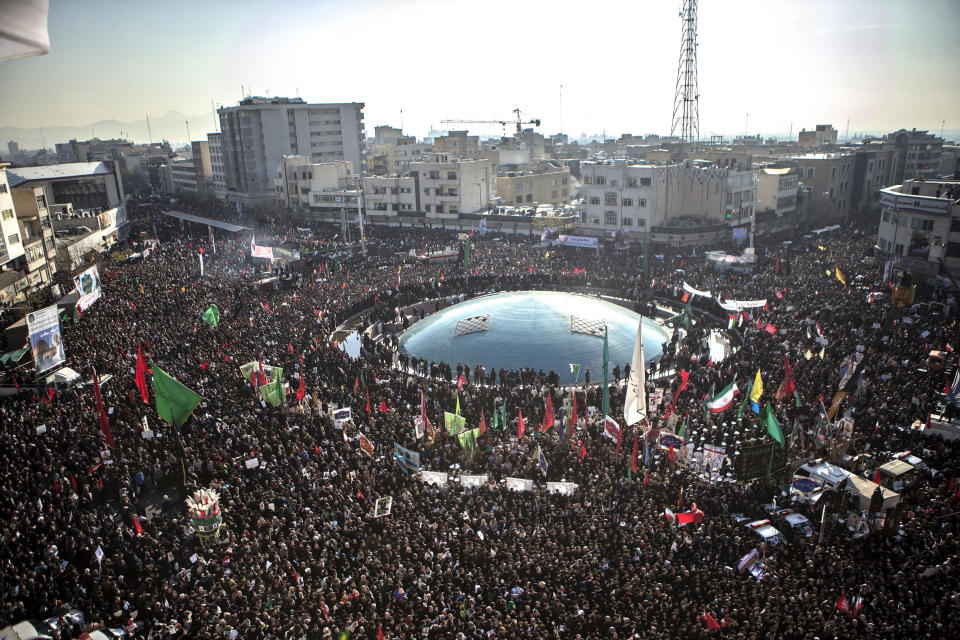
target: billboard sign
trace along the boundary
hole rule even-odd
[[[57,304],[28,314],[27,319],[28,338],[34,359],[35,372],[39,374],[59,365],[65,361],[65,355],[60,328]]]

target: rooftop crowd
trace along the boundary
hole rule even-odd
[[[368,259],[329,261],[303,273],[277,266],[277,276],[290,275],[291,288],[254,287],[266,264],[250,259],[249,241],[217,232],[215,253],[205,230],[165,219],[159,203],[130,204],[131,237],[157,232],[160,243],[145,260],[101,259],[102,298],[63,330],[68,364],[88,378],[92,369],[115,376],[103,389],[116,448],[110,464],[99,465],[103,443],[91,391],[80,387],[51,395],[21,378],[22,392],[1,402],[0,580],[4,623],[45,618],[65,604],[84,612],[87,628],[126,627],[137,638],[325,638],[347,630],[353,638],[516,638],[947,638],[958,636],[957,452],[951,444],[908,427],[937,409],[947,379],[926,367],[928,351],[960,344],[953,315],[893,307],[881,266],[865,261],[874,236],[856,226],[820,236],[760,237],[753,274],[715,269],[699,250],[653,247],[645,280],[641,248],[601,251],[533,246],[540,238],[475,236],[468,270],[458,261],[428,265],[407,256],[457,245],[455,233],[441,230],[368,228]],[[762,515],[760,505],[777,497],[790,476],[745,483],[715,482],[655,451],[628,479],[634,427],[627,428],[619,455],[597,419],[583,420],[587,406],[600,407],[599,371],[576,390],[580,421],[572,439],[557,437],[570,391],[533,372],[505,376],[496,363],[428,363],[399,367],[392,325],[398,307],[497,290],[556,288],[614,291],[646,311],[656,304],[682,309],[683,282],[727,300],[768,300],[735,328],[738,351],[720,363],[711,361],[703,344],[708,327],[727,328],[727,314],[711,299],[693,296],[694,324],[668,344],[658,369],[690,373],[674,409],[695,445],[724,441],[735,465],[738,446],[770,440],[752,412],[704,415],[703,398],[736,380],[742,392],[758,370],[785,431],[806,434],[793,443],[793,458],[820,456],[813,438],[821,398],[828,405],[842,378],[841,366],[862,348],[876,351],[842,412],[853,410],[855,440],[846,454],[921,451],[930,471],[907,491],[897,525],[857,540],[841,525],[826,526],[825,536],[762,549],[768,571],[761,581],[734,568],[758,542],[728,514]],[[214,487],[222,494],[223,544],[202,549],[184,511],[179,461],[172,431],[138,395],[133,376],[138,344],[152,362],[204,397],[181,431],[188,488]],[[257,359],[283,368],[294,391],[302,374],[307,397],[279,408],[261,404],[238,366]],[[256,228],[257,245],[294,247],[303,254],[341,250],[338,226],[302,230],[269,222]],[[435,487],[405,473],[393,457],[394,442],[420,453],[422,469],[490,475],[481,488]],[[339,325],[360,312],[367,323],[386,320],[387,336],[353,360],[330,339]],[[443,431],[443,415],[458,403],[469,427],[487,426],[473,453]],[[573,495],[506,491],[507,476],[577,483]],[[773,403],[786,352],[800,400]],[[684,511],[695,502],[704,520],[681,528],[663,516],[665,508]],[[436,437],[417,438],[413,428],[423,393]],[[611,415],[621,416],[626,375],[611,381]],[[539,432],[548,392],[557,411],[558,426]],[[347,406],[355,417],[344,433],[335,427],[330,410]],[[672,399],[681,376],[669,375],[652,382]],[[222,313],[215,329],[204,324],[200,314],[213,302]],[[863,599],[853,616],[836,607],[842,594]],[[373,518],[374,501],[392,495],[391,514]],[[505,402],[509,424],[494,430],[492,412]],[[375,444],[372,457],[358,447],[361,432]],[[473,369],[458,395],[457,368]],[[526,420],[526,434],[516,442],[518,413]],[[919,290],[917,300],[941,297],[941,291]],[[538,447],[549,462],[545,476],[538,465]],[[143,439],[143,418],[159,437]],[[477,365],[496,377],[477,382]],[[76,637],[78,630],[66,626],[59,637]],[[704,614],[723,624],[710,630]]]

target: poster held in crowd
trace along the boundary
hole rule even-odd
[[[425,484],[429,484],[437,486],[445,486],[448,480],[448,474],[445,472],[421,471],[421,479]]]
[[[358,437],[360,449],[369,457],[373,457],[374,451],[374,445],[365,435],[361,433]]]
[[[375,503],[374,510],[374,517],[378,518],[385,516],[390,515],[392,510],[392,496],[387,496],[389,497],[378,498]]]
[[[81,273],[73,279],[78,296],[77,306],[81,312],[85,312],[91,305],[101,297],[100,278],[97,265],[94,265]]]
[[[487,474],[479,475],[464,475],[466,474],[460,476],[460,482],[462,487],[467,488],[479,487],[487,482],[488,478]]]
[[[506,486],[507,490],[524,492],[527,491],[532,491],[533,487],[533,479],[527,479],[508,477],[506,479]]]
[[[568,482],[546,482],[546,488],[547,492],[552,494],[555,493],[565,495],[573,495],[578,485],[576,483]]]
[[[420,469],[420,454],[405,448],[400,445],[395,443],[395,456],[406,474],[418,473]]]
[[[35,372],[39,374],[61,364],[65,361],[65,355],[60,326],[57,305],[52,305],[43,309],[29,313],[26,322],[30,345],[33,355]]]

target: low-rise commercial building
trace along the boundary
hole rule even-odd
[[[492,166],[488,160],[467,160],[454,157],[453,154],[438,153],[426,161],[411,163],[410,167],[411,173],[417,179],[418,201],[421,210],[429,218],[441,219],[446,218],[455,218],[461,213],[474,213],[487,209],[495,187]]]
[[[774,211],[777,216],[784,216],[793,215],[797,209],[797,196],[799,183],[798,170],[793,167],[771,167],[761,167],[758,172],[757,198],[756,205],[758,211]]]
[[[847,153],[818,153],[793,157],[797,165],[799,182],[810,189],[810,215],[819,222],[831,224],[844,220],[850,211],[852,185],[854,174],[854,155]]]
[[[810,148],[818,148],[822,146],[837,143],[837,131],[831,124],[817,124],[814,130],[810,131],[803,129],[798,136],[798,142],[801,147]]]

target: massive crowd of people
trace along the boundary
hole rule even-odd
[[[954,446],[911,427],[943,403],[944,372],[927,369],[927,353],[960,344],[953,314],[893,306],[882,268],[867,258],[872,232],[854,228],[813,236],[760,237],[753,271],[719,270],[698,250],[655,247],[644,279],[641,249],[536,248],[539,237],[475,236],[468,270],[459,262],[424,264],[409,256],[457,245],[456,234],[441,230],[368,228],[367,259],[346,259],[338,228],[264,224],[256,229],[256,243],[336,256],[301,269],[274,265],[283,286],[257,286],[267,263],[250,258],[249,238],[216,232],[216,252],[206,230],[163,217],[163,203],[130,203],[131,239],[157,235],[160,242],[144,260],[101,255],[102,298],[63,330],[69,365],[89,379],[93,367],[114,377],[102,386],[116,448],[102,465],[103,442],[92,392],[85,386],[52,393],[20,370],[20,392],[1,401],[0,585],[4,623],[47,618],[66,606],[83,612],[87,629],[120,627],[141,638],[326,638],[346,631],[354,638],[619,638],[944,638],[960,636]],[[577,391],[580,421],[572,438],[555,428],[539,431],[548,393],[561,423],[573,390],[531,371],[510,375],[492,361],[456,388],[463,363],[422,363],[396,353],[397,310],[429,300],[428,312],[458,296],[501,290],[556,288],[610,291],[648,311],[657,305],[682,309],[683,282],[714,296],[693,298],[694,322],[668,344],[658,370],[690,374],[673,412],[687,421],[686,437],[696,445],[723,440],[735,468],[737,447],[771,441],[752,411],[704,414],[703,399],[736,379],[743,390],[760,368],[769,402],[783,377],[786,353],[799,397],[773,404],[790,440],[790,459],[823,456],[815,437],[821,398],[828,406],[850,360],[862,352],[871,359],[841,411],[854,419],[854,438],[840,454],[915,452],[929,467],[903,497],[894,525],[855,540],[845,525],[829,521],[822,535],[767,547],[729,515],[764,516],[761,505],[783,497],[790,470],[751,482],[719,481],[668,459],[654,441],[648,464],[631,473],[632,426],[620,448],[604,435],[599,413],[584,421],[587,407],[601,407],[600,372]],[[224,523],[220,544],[202,548],[183,508],[177,436],[138,395],[133,374],[139,345],[150,361],[204,397],[181,431],[187,488],[212,487],[221,492]],[[734,329],[737,352],[715,363],[704,348],[707,327],[728,327],[716,299],[768,300]],[[283,368],[292,390],[284,407],[265,405],[239,373],[239,365],[256,360]],[[424,470],[489,475],[482,487],[433,486],[408,473],[394,458],[394,443],[418,452]],[[352,359],[332,340],[338,325],[359,315],[364,324],[383,321],[386,335]],[[469,427],[487,427],[474,448],[444,433],[443,413],[458,405]],[[761,580],[736,570],[738,559],[759,545],[767,570]],[[687,510],[695,502],[704,519],[679,528],[663,512]],[[621,416],[626,375],[610,382],[611,415]],[[436,436],[416,438],[422,393]],[[673,399],[681,375],[668,375],[650,383]],[[542,491],[544,480],[577,483],[571,496]],[[351,407],[354,420],[340,431],[330,416],[334,407]],[[506,491],[506,477],[535,479],[534,492]],[[211,329],[200,317],[211,303],[221,310],[220,322]],[[494,430],[492,411],[506,403],[508,424]],[[390,515],[374,517],[374,502],[392,496]],[[299,404],[293,394],[302,375],[307,396]],[[849,614],[837,608],[842,597],[859,603]],[[375,445],[372,456],[360,450],[360,433]],[[917,300],[943,298],[940,290],[921,290]],[[527,433],[517,441],[518,413],[526,419]],[[58,636],[75,638],[79,629],[66,624]],[[156,437],[143,438],[144,418]]]

